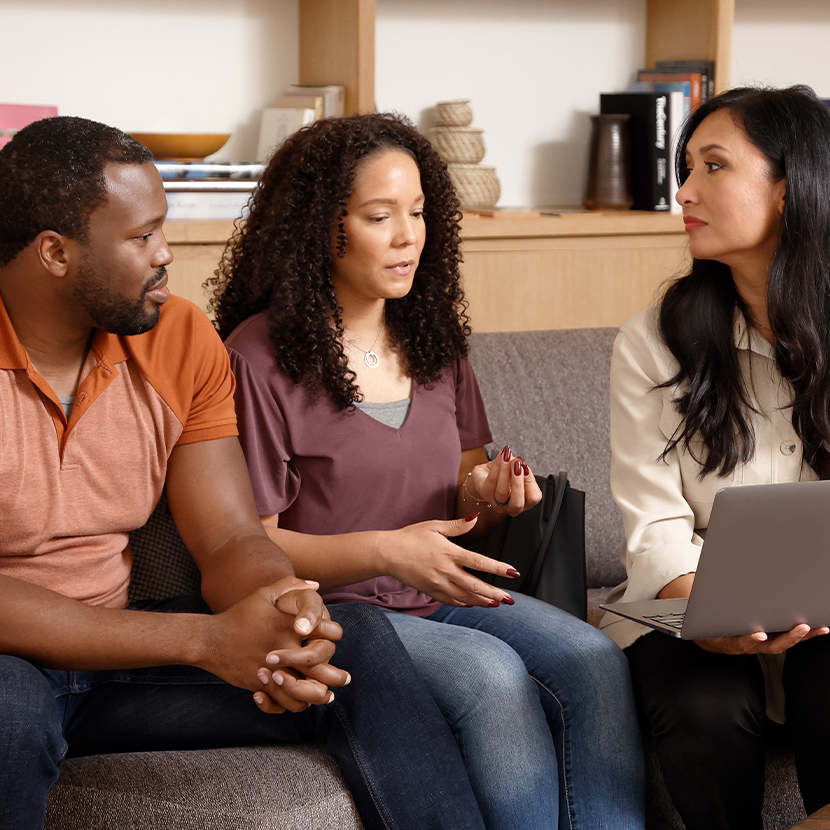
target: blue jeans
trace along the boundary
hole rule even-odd
[[[443,606],[426,619],[395,612],[386,613],[454,732],[488,828],[492,830],[598,830],[643,828],[644,824],[644,776],[640,735],[627,664],[622,651],[599,630],[548,604],[512,592],[516,605],[497,608],[458,608]]]
[[[382,612],[364,603],[333,606],[330,613],[346,632],[332,662],[351,673],[352,683],[335,691],[335,701],[327,706],[313,706],[301,714],[272,715],[261,712],[252,701],[252,692],[234,687],[200,669],[179,666],[121,671],[64,671],[44,669],[14,656],[0,656],[0,826],[5,830],[35,830],[43,827],[47,794],[65,757],[116,752],[204,748],[315,741],[333,754],[350,789],[365,827],[410,829],[435,828],[484,830],[481,815],[450,729]],[[188,598],[160,603],[142,603],[135,607],[164,611],[206,611],[200,600]]]

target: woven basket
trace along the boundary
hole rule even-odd
[[[473,164],[455,164],[451,163],[447,165],[450,177],[455,187],[462,208],[471,209],[489,209],[495,207],[500,196],[500,183],[495,173],[495,167]]]
[[[438,102],[436,106],[439,123],[446,126],[459,126],[463,127],[468,126],[472,123],[473,117],[469,99],[458,99],[454,100]]]
[[[448,163],[467,163],[474,164],[480,162],[485,154],[485,147],[483,137],[483,130],[469,127],[444,127],[432,127],[429,132],[433,144],[441,157]]]

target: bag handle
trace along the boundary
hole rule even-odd
[[[564,499],[565,491],[568,486],[568,473],[561,471],[556,477],[552,473],[547,477],[545,489],[545,504],[543,510],[543,519],[545,523],[545,531],[539,548],[534,558],[534,566],[528,581],[529,589],[526,593],[535,594],[549,546]],[[549,485],[553,487],[553,492],[551,495]]]

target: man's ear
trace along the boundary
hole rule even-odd
[[[41,232],[34,241],[34,251],[43,268],[55,277],[62,277],[66,275],[72,253],[71,249],[77,245],[74,241],[54,231],[48,230]]]

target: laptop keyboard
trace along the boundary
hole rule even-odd
[[[658,614],[644,615],[644,618],[656,621],[678,630],[682,629],[685,613],[664,613],[662,614]]]

